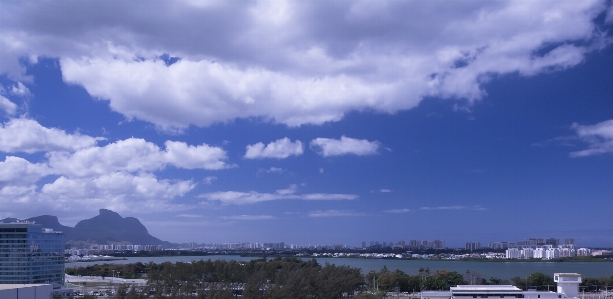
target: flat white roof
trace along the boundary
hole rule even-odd
[[[53,286],[50,284],[0,284],[0,290],[4,290],[22,288],[36,287],[45,286]]]
[[[522,290],[512,285],[457,285],[459,286],[449,288],[451,291],[460,293],[469,292],[513,292],[511,293],[521,292]]]

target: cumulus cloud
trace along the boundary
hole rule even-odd
[[[421,207],[420,210],[473,210],[480,211],[487,210],[487,208],[477,205],[473,206],[447,206],[427,207]]]
[[[310,146],[320,154],[325,157],[349,154],[354,154],[360,156],[376,154],[380,145],[378,141],[370,141],[363,139],[361,140],[342,136],[339,140],[326,138],[317,138],[311,141]]]
[[[53,172],[51,170],[46,164],[40,163],[34,164],[20,157],[7,156],[4,161],[0,162],[0,182],[5,183],[10,183],[22,185],[25,184],[31,184],[43,177]]]
[[[296,156],[303,154],[303,147],[302,143],[298,140],[293,143],[288,137],[280,139],[265,145],[261,142],[251,145],[246,146],[246,153],[244,157],[248,159],[255,159],[270,158],[283,159],[293,155]]]
[[[59,173],[75,176],[87,176],[103,174],[118,171],[134,172],[139,171],[153,171],[161,169],[168,165],[173,165],[179,168],[217,170],[232,167],[224,162],[227,157],[226,153],[223,149],[209,146],[205,144],[198,146],[189,146],[185,143],[169,141],[165,142],[166,150],[162,151],[157,145],[139,138],[130,138],[99,147],[92,147],[80,150],[73,153],[61,152],[51,152],[47,154],[50,166]]]
[[[96,142],[101,139],[76,134],[70,135],[61,130],[45,128],[35,121],[26,119],[13,119],[0,128],[0,149],[7,152],[29,152],[46,151],[46,161],[33,163],[21,157],[7,156],[0,164],[0,184],[5,186],[0,189],[0,203],[2,207],[15,209],[35,203],[41,207],[64,210],[96,210],[102,207],[117,211],[137,210],[141,212],[178,210],[185,209],[186,205],[176,204],[171,201],[191,191],[197,184],[191,180],[177,180],[159,179],[152,173],[171,165],[178,168],[216,170],[233,167],[225,163],[227,156],[223,149],[205,144],[194,146],[181,142],[169,141],[165,142],[165,149],[160,149],[157,145],[138,138],[131,138],[110,143],[104,146],[95,146]],[[35,184],[45,177],[50,177],[51,182],[39,186]],[[204,179],[205,183],[214,181],[215,177],[210,176]]]
[[[274,193],[262,193],[254,191],[247,192],[231,191],[226,191],[207,193],[199,195],[198,197],[203,198],[210,202],[217,201],[223,204],[234,204],[238,205],[247,204],[251,204],[268,201],[279,200],[353,200],[358,198],[358,196],[354,194],[341,194],[321,193],[299,194],[295,194],[296,191],[294,185],[287,189],[281,189]]]
[[[227,159],[226,153],[222,148],[214,147],[204,144],[197,146],[192,146],[182,142],[166,141],[165,144],[166,148],[165,159],[168,163],[180,168],[191,169],[202,169],[217,170],[232,167],[226,164],[223,160]]]
[[[415,2],[325,1],[256,2],[248,4],[230,1],[196,5],[192,1],[163,3],[153,6],[141,1],[105,2],[45,2],[35,5],[25,2],[0,2],[0,9],[12,18],[3,19],[0,28],[0,72],[15,80],[30,80],[20,62],[24,58],[34,62],[40,56],[59,58],[64,80],[84,87],[90,95],[108,101],[111,108],[129,118],[136,118],[167,128],[184,128],[190,125],[205,126],[238,118],[252,118],[295,126],[341,120],[348,111],[372,110],[387,113],[416,107],[424,97],[464,98],[471,102],[486,96],[481,84],[494,76],[514,73],[529,76],[545,71],[560,70],[579,64],[588,52],[600,49],[603,36],[596,28],[594,18],[608,9],[600,0],[554,2],[546,1]],[[159,57],[167,53],[181,59],[171,65]],[[605,20],[611,21],[611,11]]]
[[[0,96],[0,110],[4,111],[7,115],[13,115],[15,114],[17,109],[17,105],[12,102],[5,97],[1,95]]]
[[[9,120],[6,124],[0,124],[0,151],[11,153],[20,152],[29,153],[51,151],[67,151],[72,152],[81,149],[92,147],[99,141],[105,139],[100,137],[91,137],[77,133],[73,134],[69,134],[62,130],[54,128],[47,128],[40,125],[37,121],[23,118]]]
[[[308,217],[318,218],[325,217],[338,217],[357,216],[361,216],[365,215],[363,213],[359,213],[351,210],[318,210],[316,211],[312,211],[308,213]]]
[[[15,209],[24,204],[36,204],[42,207],[66,211],[89,210],[96,210],[102,207],[120,212],[137,210],[141,212],[160,211],[168,211],[186,209],[181,205],[171,203],[172,199],[182,196],[194,188],[195,184],[191,181],[180,181],[160,180],[151,174],[141,173],[136,175],[124,172],[117,172],[90,178],[71,178],[62,176],[50,183],[45,184],[39,189],[35,186],[8,186],[0,189],[0,202],[3,207]]]
[[[608,120],[592,125],[581,125],[574,123],[571,128],[575,131],[578,138],[582,141],[588,144],[588,149],[569,153],[571,157],[582,157],[606,153],[613,153],[613,120]]]

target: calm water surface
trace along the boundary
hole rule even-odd
[[[484,278],[496,277],[502,279],[509,279],[516,276],[525,277],[534,272],[541,272],[551,276],[555,273],[579,273],[586,277],[608,277],[613,276],[613,263],[609,262],[492,262],[457,261],[416,260],[361,259],[354,258],[318,258],[317,261],[322,265],[327,262],[333,264],[360,268],[364,274],[372,270],[380,270],[384,265],[391,271],[398,269],[415,276],[420,268],[428,268],[433,272],[439,269],[445,269],[449,271],[455,271],[463,274],[467,271],[479,273]],[[140,262],[145,263],[151,262],[155,263],[172,262],[188,262],[202,260],[226,260],[249,261],[258,258],[223,255],[212,255],[199,257],[191,256],[169,257],[133,257],[126,260],[95,262],[78,262],[66,263],[66,267],[84,267],[95,264],[124,264]]]

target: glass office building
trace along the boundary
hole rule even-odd
[[[0,223],[0,284],[53,284],[53,288],[60,288],[64,283],[64,233],[45,228],[31,222],[18,222],[16,223]]]

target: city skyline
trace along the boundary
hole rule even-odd
[[[249,3],[204,1],[150,2],[132,1],[0,2],[0,217],[26,218],[54,214],[66,226],[97,215],[101,208],[139,219],[155,237],[175,243],[244,240],[282,240],[287,243],[359,243],[365,240],[432,239],[446,240],[448,246],[463,247],[465,242],[517,240],[532,236],[570,238],[587,247],[612,247],[613,161],[613,2],[592,0],[567,2],[515,1],[438,2],[350,1],[328,2],[266,1]]]

